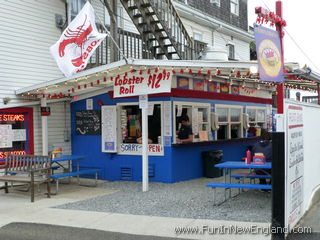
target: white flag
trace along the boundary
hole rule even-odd
[[[79,72],[85,68],[89,59],[96,49],[108,34],[102,34],[98,32],[95,24],[95,20],[94,9],[88,1],[87,2],[79,13],[69,25],[62,34],[59,40],[55,44],[50,47],[50,51],[52,55],[56,61],[59,68],[64,74],[67,77]]]

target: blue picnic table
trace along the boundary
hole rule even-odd
[[[262,175],[260,176],[250,175],[252,174],[254,169],[270,169],[272,168],[272,164],[271,162],[267,162],[264,164],[253,164],[255,163],[248,164],[244,162],[240,161],[228,161],[217,164],[215,164],[215,167],[222,168],[223,170],[224,179],[224,183],[210,183],[205,186],[210,187],[214,189],[214,205],[215,203],[215,189],[218,188],[222,188],[229,189],[229,197],[231,197],[231,188],[238,188],[239,190],[244,188],[257,189],[262,189],[271,190],[272,186],[271,185],[261,184],[249,184],[231,183],[231,177],[241,178],[242,177],[249,177],[255,178],[253,177],[264,178],[271,178],[271,176],[270,175],[266,176]],[[234,169],[249,169],[250,173],[247,175],[243,175],[239,174],[232,176],[230,172]],[[227,177],[229,174],[229,182],[227,182]],[[226,190],[225,192],[225,201],[226,199]]]
[[[98,174],[98,173],[102,169],[93,168],[81,169],[80,171],[80,166],[79,161],[83,159],[87,156],[79,155],[62,155],[64,156],[57,157],[52,159],[52,164],[56,164],[64,169],[64,171],[60,173],[53,173],[51,176],[52,179],[56,181],[56,194],[58,193],[59,185],[59,179],[68,178],[69,178],[69,183],[71,177],[77,177],[78,181],[79,185],[80,183],[79,175],[90,174],[95,174],[95,177],[96,181],[95,185],[97,184]],[[73,162],[76,161],[76,170],[72,172],[72,162]],[[67,168],[60,163],[68,161],[68,166]],[[54,171],[55,166],[53,165],[52,167]]]

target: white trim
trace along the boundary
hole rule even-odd
[[[225,69],[238,69],[247,71],[253,66],[257,66],[257,61],[226,61],[184,60],[159,60],[137,59],[128,59],[127,63],[123,60],[91,69],[78,73],[73,76],[69,78],[61,78],[34,85],[24,88],[16,90],[16,94],[24,94],[30,92],[37,93],[37,89],[41,89],[49,86],[62,84],[56,88],[56,91],[62,91],[61,89],[66,90],[64,83],[68,81],[72,81],[78,78],[88,77],[87,84],[93,80],[89,78],[90,75],[100,74],[104,74],[108,76],[114,76],[122,73],[129,70],[131,66],[136,68],[141,67],[159,67],[168,68],[170,71],[172,67],[177,68],[186,68],[198,70],[202,68],[205,69],[216,68]],[[75,94],[81,95],[82,93],[89,92],[91,88],[89,87],[88,89],[79,91]],[[111,81],[105,86],[107,87],[112,86]],[[121,72],[117,69],[121,67]],[[315,81],[320,82],[320,80],[318,79]],[[294,63],[287,63],[290,64],[296,64]],[[298,64],[295,65],[298,67]]]
[[[195,107],[198,108],[207,108],[207,112],[208,116],[207,115],[208,121],[208,126],[211,127],[211,119],[210,115],[211,111],[211,104],[209,103],[193,102],[177,101],[173,101],[172,108],[173,106],[173,112],[172,110],[173,118],[173,143],[177,143],[176,140],[177,134],[175,133],[179,130],[176,127],[176,114],[175,107],[178,106],[184,106],[191,107],[191,113]],[[190,121],[192,122],[192,116],[188,116]],[[193,141],[193,142],[197,142],[198,138],[197,141],[193,136]],[[208,134],[210,134],[210,129],[207,131],[209,131]],[[194,129],[193,132],[192,130],[194,137]],[[193,126],[193,123],[192,124]]]
[[[37,90],[56,85],[57,87],[55,91],[65,91],[67,85],[63,84],[69,81],[73,82],[75,80],[79,78],[87,77],[86,83],[88,84],[93,80],[89,78],[97,74],[104,74],[110,76],[114,76],[120,74],[129,70],[131,66],[142,67],[168,67],[168,70],[174,67],[180,67],[193,69],[210,68],[223,68],[250,69],[251,66],[257,66],[257,61],[246,61],[242,62],[228,61],[220,61],[188,60],[160,60],[138,59],[128,59],[128,63],[124,60],[101,66],[84,71],[76,74],[71,77],[67,78],[66,77],[52,80],[42,83],[23,88],[16,90],[15,94],[23,94],[30,93],[37,94]],[[89,86],[86,90],[82,89],[76,93],[80,95],[84,92],[88,92],[91,88]],[[110,81],[106,86],[107,87],[113,85]],[[121,72],[119,72],[118,68],[121,68]],[[81,84],[85,83],[84,80]]]
[[[240,1],[238,0],[230,0],[230,13],[235,15],[238,16],[239,16],[239,10],[240,6],[239,8]],[[231,6],[232,4],[236,7],[235,10],[235,12],[232,12]]]
[[[122,155],[142,155],[142,153],[126,153],[121,151],[120,146],[125,143],[121,142],[123,141],[121,134],[121,129],[119,125],[120,123],[120,108],[123,106],[139,106],[139,102],[138,101],[136,102],[125,102],[117,103],[116,106],[118,110],[117,113],[117,142],[118,149],[117,150],[117,154]],[[149,152],[148,155],[151,156],[164,156],[164,130],[163,125],[164,127],[163,116],[163,101],[149,101],[149,103],[158,104],[160,105],[161,115],[161,144],[152,144],[148,144],[148,146],[151,145],[159,146],[160,145],[161,149],[161,152],[157,153],[155,153]]]
[[[238,138],[242,138],[244,137],[243,128],[243,122],[242,115],[244,107],[245,106],[233,105],[220,104],[216,104],[215,103],[214,108],[216,114],[218,108],[227,109],[228,111],[227,121],[225,122],[218,122],[219,125],[226,125],[227,127],[227,139],[231,139],[231,125],[239,125],[240,123],[240,137]],[[240,115],[239,117],[240,121],[234,122],[231,121],[231,116],[230,109],[240,109]],[[218,130],[215,130],[216,139],[217,141],[217,136]]]
[[[250,121],[250,120],[249,118],[249,123],[262,123],[266,124],[267,119],[265,118],[267,117],[266,114],[266,109],[267,109],[266,107],[252,106],[246,106],[246,109],[245,110],[247,114],[249,112],[247,111],[248,109],[259,110],[264,110],[265,120],[263,121],[258,121],[257,118],[257,113],[256,111],[255,121]]]
[[[78,96],[76,100],[71,100],[71,102],[75,102],[88,98],[95,97],[95,96],[108,93],[108,91],[112,91],[114,89],[111,87],[106,87],[102,89],[101,89],[86,93],[82,94],[79,96]]]
[[[38,105],[40,105],[40,99],[39,101],[35,101],[22,103],[12,104],[8,105],[10,104],[4,106],[0,106],[0,109],[4,109],[20,107],[30,107]],[[47,99],[47,103],[49,104],[51,103],[62,102],[66,101],[68,102],[71,100],[67,99]]]

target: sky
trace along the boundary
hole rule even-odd
[[[298,62],[302,68],[306,64],[315,72],[320,73],[320,31],[318,25],[320,21],[320,1],[316,0],[282,0],[283,6],[283,18],[286,20],[287,24],[286,30],[305,53],[305,56],[294,43],[287,33],[285,33],[284,42],[284,52],[285,62]],[[271,11],[275,12],[275,0],[248,0],[248,22],[249,26],[252,26],[256,19],[256,15],[254,10],[256,6],[260,6],[266,8],[268,7]]]

